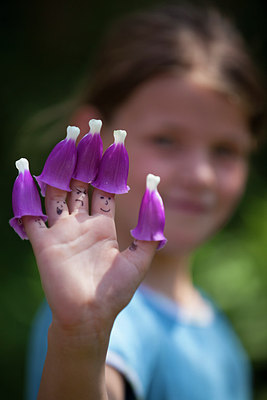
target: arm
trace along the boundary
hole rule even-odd
[[[124,400],[125,398],[125,383],[122,376],[121,375],[118,371],[113,368],[109,366],[106,366],[105,371],[106,383],[108,395],[108,399],[111,400]]]
[[[88,216],[88,205],[77,201],[75,190],[71,194],[67,206],[64,202],[66,193],[48,187],[46,199],[46,206],[50,228],[30,217],[24,217],[23,222],[33,247],[39,269],[43,287],[53,315],[53,321],[49,329],[48,342],[48,350],[38,399],[108,399],[105,378],[105,358],[111,329],[116,316],[129,301],[143,278],[156,248],[156,243],[139,241],[136,249],[128,249],[121,253],[118,250],[114,220],[114,197],[111,201],[111,212],[107,216],[101,209],[99,191],[95,190],[92,201],[92,215]],[[59,200],[63,204],[61,213],[56,212]],[[120,386],[123,380],[118,373],[118,380]],[[117,393],[112,386],[111,393]]]
[[[104,345],[103,351],[97,340],[91,340],[88,338],[80,338],[84,333],[69,333],[63,332],[58,327],[54,327],[52,322],[49,332],[48,339],[48,349],[41,382],[40,386],[38,399],[82,399],[99,399],[103,400],[108,398],[106,394],[104,370]],[[99,348],[98,352],[96,349],[97,345]]]

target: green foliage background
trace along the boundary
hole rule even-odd
[[[12,186],[17,173],[13,162],[22,156],[29,158],[32,172],[38,175],[49,150],[64,134],[69,110],[74,106],[75,96],[83,82],[82,77],[90,65],[90,59],[106,28],[115,18],[129,11],[159,2],[150,0],[139,0],[132,3],[123,1],[105,1],[100,3],[80,0],[65,2],[48,0],[44,2],[5,2],[1,7],[1,94],[1,162],[1,241],[0,318],[1,322],[0,337],[0,359],[1,399],[22,399],[24,391],[25,359],[30,324],[43,296],[38,274],[30,244],[19,239],[6,222],[12,216],[11,203]],[[267,182],[266,145],[254,158],[248,188],[243,201],[230,224],[212,241],[198,251],[194,259],[194,274],[196,283],[215,299],[231,320],[251,358],[254,371],[254,391],[256,400],[267,400],[267,269],[266,265],[267,253]],[[228,12],[245,36],[262,71],[266,71],[266,4],[260,0],[234,1],[219,0],[208,2]],[[45,129],[41,129],[45,120]]]

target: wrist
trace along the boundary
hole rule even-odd
[[[93,400],[97,399],[102,400],[107,400],[105,380],[105,361],[109,335],[106,333],[100,336],[92,335],[89,330],[73,328],[63,329],[54,320],[49,328],[48,337],[48,349],[41,382],[38,399],[43,400],[52,399],[59,400],[63,398],[67,400],[74,400],[78,399],[83,400]]]
[[[53,320],[49,328],[48,335],[48,346],[59,352],[63,356],[68,357],[68,356],[80,358],[90,358],[91,360],[94,358],[99,361],[101,359],[105,360],[112,324],[106,326],[92,327],[92,324],[88,323],[77,326],[68,326],[68,327],[60,325],[57,321]]]

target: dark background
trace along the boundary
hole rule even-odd
[[[22,156],[30,159],[32,173],[39,175],[50,146],[65,136],[65,124],[60,123],[56,132],[53,117],[61,108],[54,108],[53,104],[61,104],[78,92],[93,54],[106,28],[114,19],[127,12],[159,3],[155,1],[108,1],[96,2],[79,0],[66,2],[49,0],[36,2],[31,0],[24,2],[4,2],[1,6],[1,123],[1,261],[0,297],[1,303],[0,356],[1,399],[23,399],[26,349],[31,321],[43,297],[38,274],[29,242],[20,240],[8,224],[8,219],[12,217],[11,200],[12,185],[17,174],[14,161]],[[195,258],[194,272],[196,283],[212,295],[231,320],[251,358],[254,372],[254,393],[257,400],[267,399],[267,255],[267,220],[266,183],[267,179],[266,148],[265,144],[254,158],[247,193],[233,220],[220,235],[198,252]],[[219,0],[210,2],[230,15],[247,40],[254,58],[265,75],[267,60],[266,4],[260,0]],[[67,101],[63,109],[65,114],[72,104]]]

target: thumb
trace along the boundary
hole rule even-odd
[[[153,241],[148,241],[134,240],[130,246],[120,254],[123,256],[139,271],[140,277],[140,284],[149,268],[156,251],[159,242]]]

